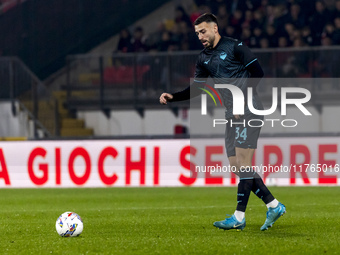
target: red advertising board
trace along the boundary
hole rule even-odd
[[[185,139],[163,140],[99,140],[3,142],[0,145],[0,188],[47,187],[99,187],[160,186],[232,186],[237,184],[237,178],[230,170],[224,147],[224,138],[191,140]],[[268,184],[283,186],[296,185],[300,186],[319,185],[339,185],[340,171],[340,137],[309,137],[307,138],[261,138],[253,160],[253,168],[259,172]]]

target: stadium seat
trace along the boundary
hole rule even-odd
[[[118,85],[133,84],[134,80],[134,68],[131,66],[121,66],[119,67],[109,67],[105,68],[104,73],[104,83],[107,84]],[[143,65],[141,66],[137,66],[136,71],[136,76],[137,82],[142,82],[143,74],[150,70],[150,66],[148,65]]]
[[[175,135],[186,134],[188,133],[188,130],[186,126],[180,125],[175,125],[174,128],[174,133]]]

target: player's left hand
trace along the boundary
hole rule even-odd
[[[168,104],[166,103],[174,97],[170,94],[168,93],[164,93],[160,96],[160,100],[159,98],[161,104]]]

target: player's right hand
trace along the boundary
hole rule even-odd
[[[165,105],[165,103],[166,105],[169,99],[170,101],[173,97],[174,96],[168,93],[162,93],[160,97],[160,103]]]

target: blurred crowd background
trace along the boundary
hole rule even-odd
[[[52,137],[82,137],[124,135],[171,135],[175,133],[185,133],[190,105],[189,101],[169,105],[165,108],[159,104],[159,93],[179,91],[187,87],[194,73],[198,52],[204,48],[195,34],[193,23],[201,14],[211,12],[217,16],[221,35],[239,39],[249,46],[259,59],[266,78],[303,78],[307,88],[313,95],[310,103],[314,111],[315,120],[300,132],[338,132],[338,125],[329,125],[323,119],[338,113],[340,86],[338,79],[327,79],[340,77],[340,0],[130,0],[0,0],[0,99],[10,101],[3,108],[3,116],[7,116],[1,126],[3,136]],[[257,88],[265,104],[271,105],[273,86],[303,86],[295,80],[293,84],[278,85],[272,82],[263,83]],[[21,122],[9,117],[8,110],[15,116],[22,110],[33,122],[33,128],[24,128],[32,124],[23,117]],[[170,122],[161,126],[157,119],[166,119]],[[131,121],[140,124],[131,126]],[[179,131],[174,131],[179,124]]]
[[[313,0],[232,0],[228,1],[218,0],[195,0],[192,7],[192,11],[188,13],[182,6],[176,6],[174,19],[163,20],[159,21],[158,28],[156,32],[146,34],[141,26],[135,27],[132,31],[127,28],[123,29],[120,33],[120,37],[116,52],[136,52],[159,51],[198,50],[203,49],[199,41],[198,41],[193,28],[193,21],[200,15],[207,12],[214,13],[218,18],[220,34],[224,36],[232,37],[243,41],[251,48],[276,48],[314,46],[328,46],[340,44],[340,0],[329,0],[331,1]]]

